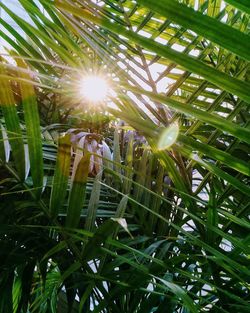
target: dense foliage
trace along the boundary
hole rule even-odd
[[[55,0],[18,0],[25,15],[21,16],[0,1],[1,10],[13,20],[11,24],[0,18],[0,35],[6,44],[6,52],[1,55],[0,68],[0,313],[106,312],[142,313],[191,312],[249,312],[250,254],[249,218],[250,134],[249,126],[250,30],[250,4],[248,0],[160,0]],[[81,74],[107,75],[113,90],[106,102],[94,107],[78,94]]]

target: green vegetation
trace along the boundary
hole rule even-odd
[[[250,82],[249,52],[250,44],[250,2],[246,0],[101,0],[18,0],[26,17],[21,16],[0,1],[1,11],[9,15],[14,23],[0,19],[0,36],[7,44],[0,60],[0,313],[96,313],[249,312],[250,300],[250,237],[249,232],[250,196],[249,177],[250,131],[249,126]],[[109,93],[105,100],[95,104],[81,94],[82,79],[88,75],[104,77],[109,86]],[[94,86],[94,92],[98,92],[98,86]]]

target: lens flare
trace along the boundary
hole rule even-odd
[[[104,100],[105,100],[106,96],[107,96],[109,87],[106,79],[100,76],[90,75],[91,76],[86,76],[81,79],[80,84],[80,93],[83,98],[91,102],[100,102]]]
[[[176,141],[179,133],[179,127],[177,123],[175,123],[166,128],[161,131],[160,136],[158,140],[157,147],[158,150],[163,150],[167,149],[173,145]]]

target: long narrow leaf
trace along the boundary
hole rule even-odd
[[[188,29],[190,29],[198,34],[227,49],[235,53],[245,59],[250,61],[249,51],[250,49],[250,36],[243,33],[238,30],[218,21],[212,17],[204,15],[198,11],[196,11],[189,7],[183,4],[179,3],[175,0],[165,0],[157,1],[157,3],[153,0],[136,0],[140,3],[146,6],[155,12],[159,13],[160,15],[164,16],[181,25]]]
[[[38,188],[43,186],[43,162],[42,143],[41,136],[40,119],[38,110],[38,106],[35,93],[34,88],[31,84],[26,83],[22,82],[24,83],[20,83],[20,87],[22,99],[22,104],[24,109],[24,113],[26,128],[28,144],[29,152],[29,156],[31,171],[34,187]],[[26,64],[20,59],[17,59],[17,65],[27,70]],[[20,72],[20,77],[26,79],[30,79],[29,75],[23,72]],[[37,193],[38,197],[42,189],[43,188],[39,188]]]
[[[21,180],[24,180],[25,176],[25,161],[24,146],[23,142],[21,129],[14,98],[10,83],[4,79],[0,78],[1,87],[0,90],[0,104],[4,117],[9,140],[11,147],[15,164]],[[3,69],[0,69],[0,73],[2,73]]]
[[[58,148],[56,165],[53,180],[51,193],[50,200],[50,208],[49,206],[51,216],[53,219],[56,218],[60,209],[64,203],[67,192],[67,189],[69,177],[69,172],[71,160],[71,146],[70,135],[67,135],[59,139],[59,144]]]
[[[67,209],[66,226],[69,227],[74,228],[78,226],[80,218],[81,212],[82,207],[84,202],[85,196],[86,187],[88,175],[90,160],[90,153],[85,153],[78,165],[77,168],[70,193],[69,200],[68,211]]]

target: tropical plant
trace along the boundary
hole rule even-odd
[[[0,6],[19,28],[21,33],[2,17],[0,35],[7,46],[0,63],[0,101],[1,105],[0,172],[1,219],[0,312],[125,312],[129,313],[170,312],[249,312],[249,288],[249,189],[249,102],[249,51],[250,47],[249,24],[250,4],[245,0],[160,0],[128,0],[122,1],[67,0],[48,1],[18,0],[26,15],[22,17],[2,2]],[[90,107],[88,101],[79,95],[79,79],[88,73],[107,76],[113,89],[106,102],[95,108]]]

